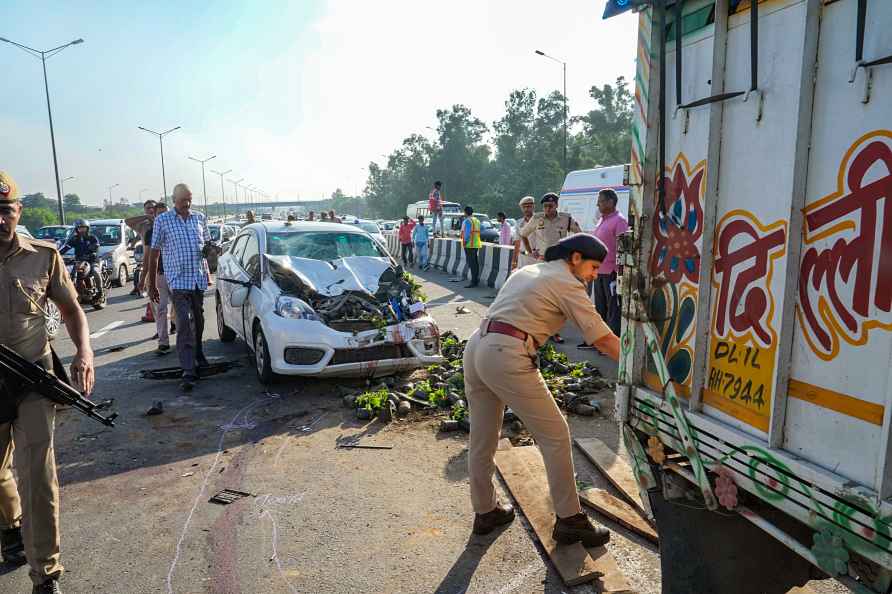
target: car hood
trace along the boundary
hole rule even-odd
[[[355,256],[328,261],[286,256],[266,255],[267,260],[272,263],[272,270],[274,278],[278,277],[277,283],[284,291],[288,289],[278,279],[288,282],[288,277],[295,277],[307,288],[321,296],[332,297],[348,292],[358,292],[375,295],[381,287],[382,279],[387,277],[386,272],[393,269],[391,262],[383,258]]]
[[[99,246],[98,253],[99,257],[107,255],[115,251],[118,246],[114,245],[112,246]]]

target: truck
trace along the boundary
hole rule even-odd
[[[600,214],[596,204],[599,192],[604,189],[613,189],[616,193],[618,198],[617,209],[628,217],[629,193],[629,186],[625,184],[628,179],[630,164],[571,171],[567,174],[559,195],[559,210],[570,214],[584,232],[592,232],[600,219]]]
[[[643,499],[660,532],[663,592],[782,593],[813,579],[834,579],[856,592],[890,593],[892,572],[892,151],[892,1],[880,0],[608,0],[605,18],[631,9],[638,17],[638,41],[630,172],[629,231],[618,240],[623,319],[615,414]]]

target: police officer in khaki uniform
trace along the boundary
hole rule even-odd
[[[59,494],[53,444],[55,404],[37,393],[11,394],[0,386],[4,400],[18,403],[0,410],[0,529],[3,560],[8,563],[29,564],[34,594],[60,593],[58,581],[63,571],[60,561]],[[93,355],[90,345],[87,320],[77,301],[76,292],[54,243],[34,240],[15,233],[22,211],[15,183],[9,175],[0,170],[0,342],[30,361],[52,370],[52,357],[45,329],[44,309],[48,298],[52,300],[61,312],[71,339],[77,350],[71,364],[70,374],[75,388],[88,394],[92,391],[94,380]],[[18,489],[11,471],[13,450],[19,483]]]
[[[475,512],[474,533],[485,534],[514,519],[514,509],[498,503],[492,481],[494,461],[506,404],[514,411],[533,435],[544,459],[550,491],[556,514],[553,536],[557,542],[567,544],[580,541],[586,546],[601,546],[609,540],[610,534],[604,527],[592,525],[581,509],[576,487],[569,428],[537,367],[537,348],[570,319],[581,329],[585,339],[617,361],[619,357],[619,340],[597,313],[584,287],[595,278],[608,250],[595,236],[579,233],[565,238],[545,251],[545,261],[521,268],[508,278],[478,330],[472,334],[463,356],[465,390],[470,409],[469,469],[472,505]]]
[[[521,228],[519,233],[523,241],[525,247],[537,260],[541,260],[545,251],[550,247],[557,244],[560,240],[567,236],[581,231],[579,225],[568,213],[558,212],[558,195],[554,193],[546,193],[541,200],[543,212],[533,214],[530,220]],[[535,246],[530,243],[530,237],[534,238]]]
[[[555,245],[564,237],[581,231],[579,226],[568,213],[559,213],[557,209],[559,196],[554,193],[546,193],[540,201],[543,207],[543,212],[534,214],[530,221],[521,229],[520,234],[526,246],[535,260],[542,260],[544,252],[550,247]],[[554,342],[562,344],[564,340],[558,331],[551,337]],[[534,238],[535,247],[530,244],[530,237]]]
[[[523,218],[517,221],[517,227],[518,233],[514,243],[514,257],[511,270],[520,268],[529,264],[536,263],[537,259],[532,256],[532,252],[534,248],[535,237],[531,235],[522,241],[519,232],[532,218],[534,214],[535,200],[532,196],[526,196],[519,201],[519,206],[523,214]]]

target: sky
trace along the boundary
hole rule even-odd
[[[86,204],[99,205],[111,193],[113,200],[159,198],[163,193],[158,139],[137,126],[159,131],[182,126],[163,140],[168,194],[176,182],[188,183],[199,203],[203,200],[201,166],[187,158],[217,156],[206,164],[208,201],[220,200],[220,177],[210,170],[234,170],[225,179],[243,178],[274,198],[312,200],[327,197],[338,187],[351,196],[363,189],[371,160],[384,165],[388,154],[413,132],[435,138],[436,111],[461,102],[488,124],[500,117],[510,91],[528,86],[542,95],[561,87],[561,65],[533,53],[536,48],[566,61],[570,114],[581,113],[595,106],[588,93],[591,86],[612,83],[619,75],[634,80],[637,17],[629,14],[602,21],[604,0],[552,0],[545,2],[506,0],[320,0],[241,2],[156,1],[147,3],[4,0],[0,36],[39,49],[49,49],[81,37],[85,40],[46,61],[60,176],[76,178],[65,183],[64,193],[77,193]],[[9,171],[24,193],[41,192],[50,197],[57,196],[40,59],[0,41],[0,170]],[[233,199],[234,185],[224,180],[227,203]]]

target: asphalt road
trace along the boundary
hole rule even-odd
[[[547,561],[523,518],[491,537],[472,537],[464,434],[437,434],[438,419],[419,415],[392,425],[357,420],[342,406],[337,387],[361,382],[285,380],[266,390],[256,382],[246,346],[239,341],[225,345],[218,340],[210,296],[206,302],[206,352],[211,360],[241,361],[243,367],[202,380],[190,395],[181,395],[175,381],[141,379],[140,370],[177,365],[175,352],[162,357],[154,355],[154,325],[139,322],[146,300],[125,295],[128,289],[115,289],[105,311],[88,311],[98,375],[94,401],[112,400],[120,419],[110,430],[71,411],[59,412],[56,445],[62,494],[62,552],[66,573],[62,583],[66,593],[337,593],[592,592],[590,584],[567,589]],[[494,292],[486,289],[467,290],[438,272],[423,274],[432,312],[442,330],[452,329],[465,338],[478,324]],[[633,587],[646,594],[660,592],[657,548],[609,523],[615,531],[609,547]],[[597,436],[615,446],[618,432],[609,415],[613,398],[605,397],[605,417],[569,418],[574,436]],[[27,569],[0,568],[0,593],[30,592]],[[256,494],[227,506],[210,504],[208,498],[225,488]],[[590,464],[577,454],[579,479],[610,489]],[[337,449],[340,440],[353,438],[394,448],[387,450]],[[573,358],[597,356],[574,349],[580,336],[568,327],[566,349]],[[56,346],[65,359],[73,353],[70,341],[62,336]],[[164,402],[164,414],[147,417],[144,412],[156,401]],[[598,360],[605,375],[616,373],[613,366]],[[503,501],[510,499],[500,483]],[[470,313],[456,312],[463,305]]]

